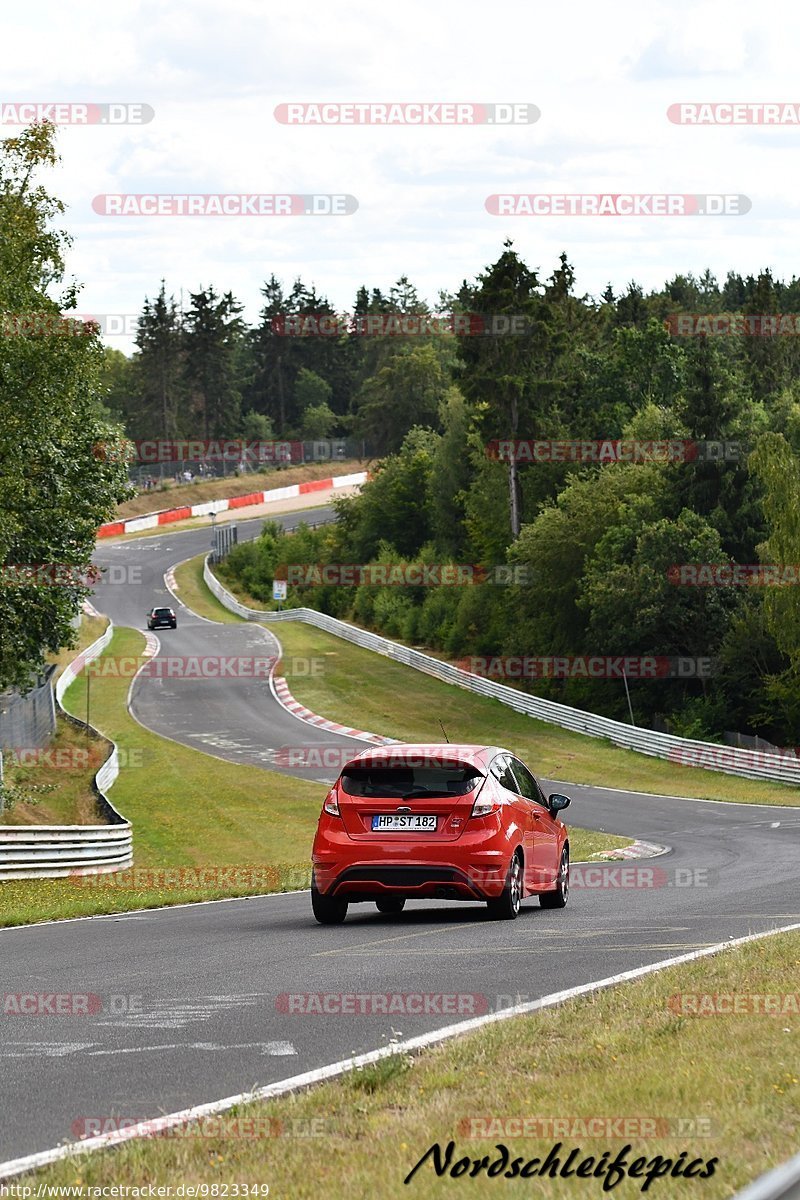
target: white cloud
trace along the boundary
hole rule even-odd
[[[210,284],[235,291],[255,320],[263,281],[273,272],[289,283],[298,274],[345,308],[361,283],[386,289],[405,272],[429,299],[475,275],[498,256],[506,235],[546,277],[564,248],[577,268],[578,290],[598,294],[609,279],[618,290],[632,277],[651,287],[679,271],[754,271],[766,263],[789,277],[795,269],[797,162],[798,133],[791,129],[691,128],[670,124],[666,107],[681,100],[799,100],[794,59],[800,16],[787,8],[772,22],[743,0],[659,0],[646,6],[625,0],[609,9],[584,0],[572,5],[514,4],[493,8],[481,0],[407,0],[391,7],[358,0],[339,6],[277,6],[258,0],[129,1],[119,6],[87,0],[76,8],[43,0],[5,20],[0,55],[3,100],[136,101],[153,105],[155,118],[149,125],[63,129],[59,140],[63,166],[46,182],[69,206],[66,222],[76,239],[68,266],[85,283],[81,307],[95,312],[136,312],[163,276],[174,291]],[[485,213],[484,198],[495,191],[737,192],[753,198],[752,214],[736,219],[499,219]],[[543,112],[537,124],[507,128],[299,128],[275,122],[274,106],[287,101],[433,101],[534,102]],[[102,218],[91,211],[94,194],[120,191],[174,192],[271,191],[353,193],[360,201],[358,214],[344,218]]]

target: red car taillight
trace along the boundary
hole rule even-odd
[[[471,817],[482,817],[493,814],[499,811],[500,807],[499,803],[492,799],[476,800],[473,806]]]
[[[470,817],[482,817],[494,814],[500,810],[500,803],[496,798],[490,788],[482,788],[473,805]]]
[[[335,789],[331,789],[323,804],[323,811],[333,816],[339,817],[341,816],[339,808],[338,801]]]

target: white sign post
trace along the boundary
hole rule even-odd
[[[273,600],[278,601],[279,611],[281,611],[281,602],[286,600],[287,596],[287,580],[273,579]]]

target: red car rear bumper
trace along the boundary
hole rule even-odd
[[[403,839],[402,843],[381,838],[375,842],[353,841],[333,818],[318,831],[312,854],[315,884],[319,892],[344,899],[366,899],[389,895],[401,895],[408,898],[487,899],[497,897],[502,893],[513,848],[503,829],[487,830],[483,821],[456,841],[424,842]]]

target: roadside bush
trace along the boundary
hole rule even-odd
[[[413,609],[412,601],[398,588],[381,588],[376,596],[373,608],[373,621],[376,628],[387,637],[402,637],[406,623]]]
[[[455,587],[440,587],[431,590],[423,601],[418,622],[418,639],[425,645],[436,648],[444,647],[448,642],[455,620],[460,597]]]

